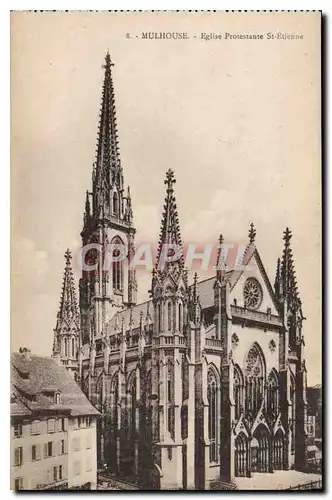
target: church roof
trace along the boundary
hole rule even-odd
[[[99,413],[90,403],[71,375],[64,366],[58,364],[54,359],[50,358],[33,355],[27,355],[27,349],[25,353],[13,353],[11,357],[11,380],[14,396],[11,406],[11,415],[37,415],[45,412],[52,411],[52,413],[67,413],[70,415],[98,415]],[[58,391],[60,395],[60,404],[56,404],[54,395]]]
[[[144,326],[148,323],[153,323],[153,310],[152,299],[149,300],[144,302],[133,306],[124,310],[120,311],[111,319],[107,325],[107,335],[113,335],[120,332],[123,324],[124,330],[128,331],[131,326],[132,330],[139,328],[142,314],[143,324]]]

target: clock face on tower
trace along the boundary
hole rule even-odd
[[[244,299],[245,306],[250,309],[258,309],[262,302],[263,296],[262,288],[259,282],[254,278],[248,278],[245,283],[243,291]]]

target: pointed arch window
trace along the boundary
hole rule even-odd
[[[181,333],[183,326],[183,305],[181,301],[180,300],[178,307],[178,314],[179,330]]]
[[[167,324],[167,329],[170,333],[172,330],[172,304],[170,300],[168,301],[167,310],[167,319],[168,317]]]
[[[278,376],[276,372],[272,370],[269,375],[267,382],[267,409],[269,414],[275,417],[277,416],[279,405],[279,389]]]
[[[150,445],[152,441],[152,406],[151,401],[152,391],[152,387],[151,368],[146,377],[145,390],[145,408],[141,411],[145,411],[145,424],[144,428],[145,434],[145,440],[147,445]]]
[[[112,260],[112,278],[113,290],[123,292],[123,260],[117,261],[119,260]],[[112,240],[113,252],[113,256],[115,259],[119,258],[122,252],[120,247],[123,247],[123,241],[118,237]]]
[[[167,427],[170,434],[173,440],[175,436],[174,433],[175,429],[174,424],[174,385],[173,378],[174,368],[171,360],[168,360],[167,367],[167,384],[166,389],[167,411]]]
[[[112,199],[113,207],[113,214],[115,215],[119,215],[119,200],[117,192],[114,192],[113,195],[113,201]]]
[[[290,392],[291,414],[291,420],[290,425],[291,429],[291,452],[295,454],[295,432],[296,410],[296,391],[295,378],[293,374],[291,374],[290,381]]]
[[[243,395],[244,389],[243,376],[241,371],[239,367],[236,365],[234,369],[234,383],[233,387],[234,393],[235,414],[235,418],[237,421],[240,417],[243,410]]]
[[[113,428],[116,432],[117,429],[118,423],[118,408],[119,390],[118,385],[119,383],[118,374],[116,374],[113,379],[112,384],[112,418]]]
[[[208,414],[208,433],[210,444],[210,448],[209,452],[210,462],[219,463],[219,425],[220,413],[219,415],[220,400],[219,395],[220,391],[220,387],[219,378],[216,372],[213,368],[209,368],[208,372],[207,389],[207,394],[209,407]]]
[[[252,419],[255,418],[261,406],[263,400],[264,394],[265,364],[262,352],[257,344],[254,344],[249,351],[245,363],[245,402],[246,406],[245,411],[247,416]]]
[[[157,312],[157,328],[158,332],[161,332],[161,327],[162,323],[161,318],[161,307],[159,303],[157,306],[156,314]]]
[[[128,407],[129,413],[129,427],[130,437],[133,438],[136,434],[136,396],[137,398],[136,389],[136,374],[134,373],[133,372],[129,379],[128,387],[129,399],[128,403],[129,403]]]

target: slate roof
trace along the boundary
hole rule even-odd
[[[11,404],[11,415],[36,415],[48,412],[73,415],[98,415],[99,413],[91,404],[66,368],[51,358],[30,355],[28,359],[22,354],[18,353],[13,353],[11,357],[11,376],[12,392],[13,396]],[[59,391],[60,395],[60,404],[55,404],[54,393]]]

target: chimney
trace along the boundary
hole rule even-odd
[[[31,358],[31,350],[26,347],[20,347],[19,352],[23,356],[25,360],[30,360]]]

